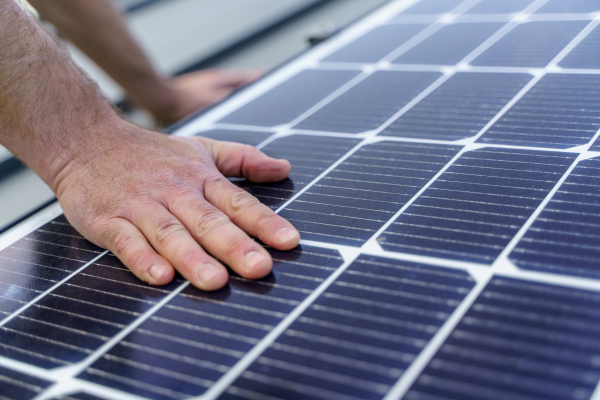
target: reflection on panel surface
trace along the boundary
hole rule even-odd
[[[600,48],[600,28],[598,26],[587,35],[559,64],[560,67],[567,68],[592,69],[600,69],[600,52],[596,51]]]
[[[21,373],[0,367],[0,398],[11,400],[31,400],[52,384],[50,382]]]
[[[47,368],[62,366],[81,361],[113,337],[143,313],[184,282],[179,275],[170,285],[158,287],[149,286],[138,279],[111,253],[102,257],[34,304],[0,328],[0,338],[4,348],[1,354],[14,359]]]
[[[493,148],[465,152],[384,231],[378,241],[385,250],[490,264],[494,261],[578,156],[574,153],[561,153]]]
[[[456,140],[474,136],[505,106],[532,77],[528,74],[482,73],[458,73],[447,81],[385,129],[380,135],[414,138],[419,139]]]
[[[360,73],[356,71],[305,70],[293,77],[222,119],[218,122],[237,124],[265,126],[274,126],[289,123],[359,74]]]
[[[414,5],[403,12],[405,14],[435,14],[448,12],[450,11],[462,3],[465,0],[423,0]]]
[[[82,374],[82,378],[128,392],[154,399],[177,399],[188,396],[201,394],[226,372],[293,310],[332,273],[344,262],[336,251],[303,246],[289,252],[284,252],[268,249],[274,259],[273,273],[258,281],[247,280],[231,272],[230,284],[220,291],[208,293],[189,286],[185,289]]]
[[[298,398],[309,399],[381,399],[451,314],[474,285],[472,278],[464,271],[452,270],[378,257],[362,255],[256,360],[220,399],[260,398],[266,395],[284,399]],[[255,397],[247,397],[254,392]]]
[[[298,124],[293,128],[320,131],[326,131],[350,133],[359,133],[376,129],[443,74],[435,72],[413,72],[379,71],[374,73]]]
[[[588,144],[600,127],[600,75],[550,74],[544,77],[489,129],[478,141],[484,143],[553,148],[567,148]]]
[[[495,277],[488,285],[440,349],[404,398],[408,400],[435,399],[439,396],[445,399],[466,400],[487,398],[492,399],[589,399],[600,377],[600,365],[598,361],[598,350],[600,346],[600,295],[595,292],[567,288],[519,280]]]
[[[289,220],[300,232],[303,239],[313,240],[355,246],[360,246],[365,242],[382,226],[457,154],[461,147],[456,146],[394,142],[378,142],[361,148],[307,190],[280,212],[281,216]]]
[[[357,144],[359,140],[340,138],[332,138],[301,135],[293,135],[274,140],[260,150],[269,156],[278,159],[282,158],[288,160],[292,167],[291,174],[281,182],[260,184],[247,181],[238,182],[237,185],[256,197],[264,204],[275,210],[282,205],[333,164]]]
[[[470,63],[473,65],[480,66],[532,67],[543,68],[587,25],[589,21],[535,21],[520,24]]]
[[[536,11],[539,13],[585,13],[596,12],[600,11],[600,3],[595,0],[550,0]]]
[[[344,62],[367,63],[374,63],[379,61],[426,27],[426,24],[395,24],[378,27],[352,42],[323,60],[327,62]]]
[[[256,146],[273,134],[269,132],[246,131],[238,130],[214,129],[213,130],[205,131],[199,133],[196,135],[222,141],[227,141],[234,142]]]
[[[600,159],[592,159],[579,162],[537,218],[511,254],[509,258],[520,268],[587,277],[599,279],[600,273]]]
[[[459,62],[505,24],[501,23],[455,23],[457,24],[446,25],[411,49],[396,58],[392,62],[398,64],[430,64],[453,65]]]
[[[496,0],[482,0],[473,7],[469,9],[464,13],[469,14],[486,14],[509,13],[514,13],[523,11],[526,8],[534,1],[532,0],[504,0],[500,1]]]

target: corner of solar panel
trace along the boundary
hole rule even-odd
[[[179,276],[166,287],[144,285],[113,256],[83,239],[61,215],[0,250],[0,396],[12,399],[189,399],[459,399],[599,399],[600,297],[600,142],[600,4],[595,0],[397,0],[389,4],[212,111],[188,123],[187,130],[198,124],[198,136],[255,145],[271,157],[289,159],[293,169],[286,180],[272,184],[234,181],[296,226],[302,235],[301,246],[287,253],[266,247],[274,259],[273,273],[255,282],[230,272],[230,283],[215,293],[200,292]]]

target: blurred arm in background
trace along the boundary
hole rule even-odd
[[[153,65],[135,39],[127,24],[125,17],[113,0],[95,0],[91,1],[71,0],[29,0],[30,4],[37,9],[41,16],[50,22],[69,40],[96,63],[126,90],[129,100],[150,111],[159,121],[167,123],[174,122],[198,110],[221,100],[238,87],[254,80],[260,75],[257,71],[233,71],[203,70],[176,77],[164,77]]]

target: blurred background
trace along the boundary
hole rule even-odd
[[[134,34],[158,69],[169,76],[206,68],[262,68],[268,71],[307,49],[312,41],[322,39],[390,0],[116,0],[127,17]],[[4,231],[53,199],[53,193],[35,174],[0,146],[0,232]],[[152,119],[143,111],[132,109],[123,100],[123,90],[90,60],[73,46],[68,45],[74,59],[99,85],[109,99],[122,108],[131,120],[152,129]]]

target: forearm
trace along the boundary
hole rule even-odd
[[[26,163],[54,189],[57,175],[87,147],[92,146],[93,140],[86,140],[102,124],[119,124],[120,119],[94,85],[81,73],[44,30],[11,0],[0,0],[0,36],[4,40],[0,50],[0,142]],[[100,140],[112,140],[104,135]],[[94,149],[86,149],[92,154]]]
[[[165,78],[157,71],[136,41],[128,27],[124,17],[113,0],[95,0],[91,1],[71,0],[29,0],[42,16],[56,26],[58,30],[87,55],[123,87],[131,98],[151,111],[164,110],[173,101],[170,89],[166,84]]]

